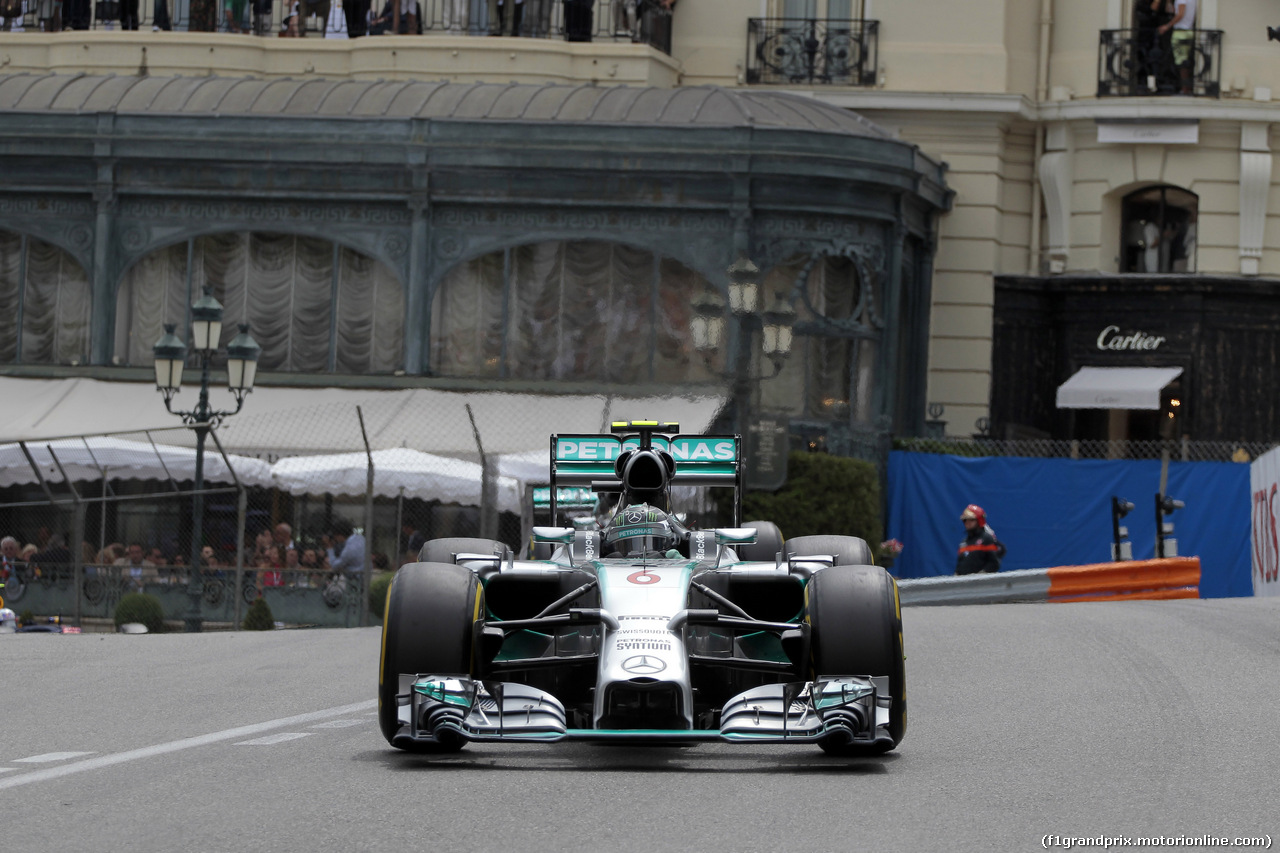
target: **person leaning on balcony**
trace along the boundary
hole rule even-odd
[[[59,32],[62,28],[62,0],[37,0],[36,5],[37,16],[42,32]]]
[[[566,41],[575,42],[590,42],[592,38],[593,14],[593,0],[564,0],[564,10],[563,25]]]
[[[272,22],[272,0],[251,0],[251,11],[253,23],[253,33],[257,36],[267,36],[271,34]]]
[[[400,14],[398,34],[423,34],[419,3],[409,0],[400,0]],[[370,21],[368,33],[372,35],[391,33],[395,26],[392,0],[387,0],[380,15]]]
[[[290,7],[291,11],[282,22],[281,29],[279,33],[279,37],[296,38],[302,36],[299,27],[300,22],[299,3],[295,0]]]
[[[224,0],[223,4],[224,14],[229,32],[245,34],[250,31],[244,27],[245,0]]]
[[[488,0],[489,32],[490,36],[506,36],[519,35],[523,10],[523,0]]]
[[[370,5],[370,0],[343,0],[342,8],[346,18],[347,30],[349,38],[357,38],[367,35],[367,30]]]
[[[17,22],[19,32],[22,26],[22,18],[25,13],[24,0],[0,0],[0,31],[11,31],[14,22]]]
[[[1197,10],[1197,0],[1174,0],[1175,12],[1173,19],[1157,28],[1161,36],[1172,29],[1172,52],[1175,65],[1178,69],[1180,81],[1180,93],[1186,95],[1192,94],[1192,69],[1191,62],[1195,36],[1195,18]]]
[[[441,0],[442,12],[442,25],[446,33],[458,35],[463,34],[467,31],[469,23],[469,12],[470,0]]]

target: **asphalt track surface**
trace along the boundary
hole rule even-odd
[[[6,851],[352,851],[372,850],[525,851],[681,851],[1035,850],[1046,836],[1276,836],[1280,826],[1280,600],[1240,600],[1008,605],[910,609],[905,613],[909,711],[908,735],[897,753],[875,759],[833,759],[810,747],[707,745],[679,748],[587,745],[476,745],[447,758],[406,755],[388,748],[377,730],[374,708],[378,629],[187,635],[0,635],[0,831]]]

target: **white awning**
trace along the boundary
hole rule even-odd
[[[406,497],[477,506],[481,503],[482,466],[476,463],[454,458],[442,457],[407,448],[391,448],[372,451],[374,474],[373,495],[383,497]],[[313,494],[362,495],[366,493],[368,456],[361,452],[334,455],[289,457],[276,462],[271,468],[272,484],[294,495]],[[497,479],[497,503],[499,510],[520,513],[523,496],[520,481],[500,475]]]
[[[1161,391],[1184,371],[1181,367],[1083,367],[1057,389],[1057,408],[1130,409],[1160,410],[1161,405]]]
[[[75,482],[103,479],[147,479],[189,481],[194,480],[195,450],[159,443],[153,444],[107,436],[97,436],[81,439],[64,439],[47,442],[31,441],[27,448],[40,472],[38,476],[31,466],[31,462],[18,444],[0,444],[0,487],[39,482],[39,477],[54,483],[62,483],[63,475]],[[270,465],[261,459],[230,455],[226,459],[211,446],[203,461],[203,477],[211,483],[228,483],[234,480],[225,463],[230,463],[236,479],[245,484],[255,486],[272,486]]]

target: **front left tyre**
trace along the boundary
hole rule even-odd
[[[470,570],[452,563],[419,563],[407,564],[398,571],[388,592],[384,616],[378,689],[378,713],[380,728],[387,741],[398,748],[420,751],[450,752],[460,750],[467,743],[460,738],[428,744],[408,744],[395,741],[401,726],[397,701],[401,674],[474,674],[476,665],[474,625],[484,614],[484,591],[477,576]]]

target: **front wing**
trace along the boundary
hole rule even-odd
[[[569,729],[564,705],[551,694],[523,684],[475,679],[462,675],[428,674],[415,677],[409,693],[397,697],[401,730],[394,740],[397,747],[456,740],[529,742],[588,741],[707,741],[799,744],[830,740],[843,744],[885,747],[894,743],[888,731],[890,701],[888,677],[839,676],[810,681],[763,685],[730,698],[721,711],[719,729]]]

